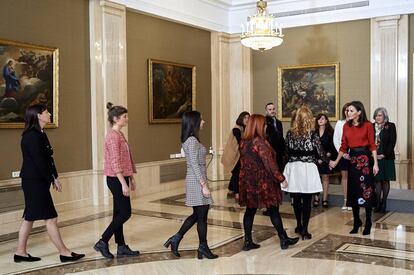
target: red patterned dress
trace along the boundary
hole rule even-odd
[[[240,164],[241,162],[239,185],[239,204],[242,206],[246,206],[249,208],[262,208],[266,207],[277,206],[281,203],[282,195],[280,185],[285,179],[278,167],[276,163],[276,155],[274,151],[266,140],[258,137],[251,140],[242,140],[240,147]]]

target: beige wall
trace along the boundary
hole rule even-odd
[[[412,122],[411,118],[413,117],[414,106],[413,105],[413,66],[414,44],[414,13],[409,16],[409,39],[408,62],[409,66],[408,71],[408,87],[409,91],[408,93],[409,109],[408,107],[409,112],[408,119],[409,123],[409,127],[408,132],[409,133],[408,140],[408,157],[411,158],[413,157],[413,150],[412,137],[413,133]],[[409,178],[409,182],[411,182],[412,189],[414,189],[414,182],[413,184],[414,176],[414,170],[413,159],[411,159],[410,168]]]
[[[149,124],[148,113],[148,58],[180,63],[196,65],[197,109],[201,112],[206,123],[205,128],[201,133],[201,141],[207,147],[211,145],[211,70],[210,47],[210,32],[160,19],[137,13],[129,10],[126,17],[127,31],[127,75],[129,123],[129,141],[131,145],[135,161],[139,163],[143,162],[168,159],[170,154],[179,152],[181,147],[180,140],[180,124]]]
[[[264,113],[264,107],[267,102],[274,102],[277,106],[277,66],[284,65],[315,64],[319,63],[336,62],[340,62],[340,109],[345,102],[353,100],[359,100],[363,102],[369,114],[370,86],[370,20],[360,20],[356,21],[286,29],[285,34],[285,39],[282,45],[271,50],[262,53],[254,51],[252,56],[253,60],[253,111],[259,113]],[[284,123],[284,129],[288,128],[288,124]]]
[[[0,19],[0,39],[14,40],[29,43],[55,47],[59,47],[59,129],[47,129],[48,135],[55,150],[55,159],[60,172],[83,170],[91,168],[90,95],[89,62],[88,0],[3,0],[0,3],[1,14]],[[0,165],[0,180],[11,178],[11,171],[20,170],[21,164],[20,141],[21,129],[0,129],[0,154],[1,158]]]

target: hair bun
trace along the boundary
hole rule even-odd
[[[106,105],[107,110],[108,109],[111,109],[113,106],[114,105],[110,102],[109,101]]]

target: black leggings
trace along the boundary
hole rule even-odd
[[[196,223],[197,223],[197,230],[200,244],[206,244],[207,242],[207,218],[209,209],[209,205],[203,205],[199,206],[193,206],[193,214],[188,217],[187,218],[182,225],[179,231],[182,237],[183,236],[184,236],[187,231]]]
[[[246,211],[244,215],[243,222],[244,229],[245,235],[246,240],[251,240],[252,238],[252,230],[254,219],[257,209],[258,208],[246,208]],[[284,231],[282,220],[279,211],[279,207],[277,206],[273,206],[266,209],[269,211],[271,221],[274,227],[277,231],[279,236],[284,236],[285,234],[285,229]]]
[[[125,245],[123,230],[123,224],[130,218],[131,214],[131,206],[130,197],[123,196],[122,190],[122,186],[120,182],[117,177],[111,177],[107,176],[107,184],[110,190],[113,195],[113,220],[102,235],[102,240],[107,243],[108,243],[113,234],[115,237],[115,242],[119,245]],[[128,185],[129,185],[129,177],[124,177]]]
[[[311,211],[311,207],[312,195],[314,194],[307,194],[300,193],[292,195],[293,201],[293,206],[298,228],[299,230],[301,229],[305,232],[307,232],[310,218]]]

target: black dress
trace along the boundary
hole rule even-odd
[[[53,150],[45,133],[34,129],[32,129],[25,132],[22,137],[21,143],[21,147],[23,158],[23,162],[20,175],[22,179],[22,188],[24,193],[25,205],[23,216],[25,220],[30,221],[50,219],[58,216],[50,193],[50,186],[58,176],[52,155],[53,155]]]
[[[240,159],[239,159],[236,164],[232,171],[231,170],[232,175],[229,184],[229,188],[227,188],[237,194],[239,193],[239,183],[240,163]],[[241,131],[239,128],[234,128],[233,127],[232,132],[238,143],[239,144],[240,144],[242,132]]]
[[[337,152],[334,145],[333,140],[333,134],[328,132],[329,131],[325,130],[322,136],[318,137],[320,138],[321,146],[325,155],[325,159],[332,160],[332,159],[336,159],[337,155]],[[329,167],[329,163],[325,161],[321,163],[317,162],[318,170],[320,174],[330,174],[333,172],[332,171]],[[327,153],[331,153],[330,157],[326,156]],[[319,136],[318,130],[314,133]],[[318,158],[321,159],[323,158]]]

